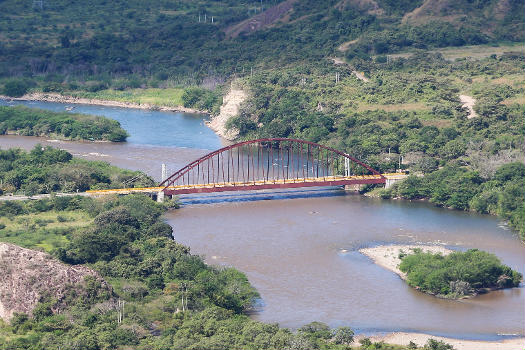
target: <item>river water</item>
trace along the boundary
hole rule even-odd
[[[322,189],[249,193],[225,193],[214,195],[190,195],[182,197],[183,207],[167,214],[166,219],[173,228],[176,241],[191,247],[193,253],[204,255],[208,263],[235,267],[244,272],[261,295],[258,311],[252,316],[256,319],[294,328],[315,320],[334,326],[348,325],[361,332],[413,331],[453,337],[480,339],[497,339],[510,334],[523,335],[525,322],[525,292],[523,287],[489,293],[472,299],[458,301],[437,299],[410,288],[396,275],[372,263],[369,259],[358,252],[360,248],[386,244],[424,243],[441,244],[452,249],[461,250],[476,248],[494,253],[506,264],[525,274],[525,247],[513,232],[507,229],[497,218],[437,208],[424,202],[387,201],[372,199],[338,190]],[[220,146],[224,143],[204,126],[200,116],[96,106],[77,106],[74,111],[102,115],[119,120],[131,136],[126,144],[91,142],[66,142],[33,137],[0,136],[0,148],[17,147],[29,149],[38,143],[60,147],[86,159],[103,160],[121,167],[142,170],[158,179],[162,162],[172,171]],[[30,106],[64,111],[66,105],[32,102]]]

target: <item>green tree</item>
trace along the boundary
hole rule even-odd
[[[349,327],[340,327],[333,331],[333,341],[337,344],[350,345],[354,340],[354,331]]]
[[[424,347],[425,350],[453,350],[454,348],[453,346],[442,341],[440,341],[430,338],[427,342]]]

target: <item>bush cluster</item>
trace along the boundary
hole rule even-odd
[[[473,294],[488,289],[493,289],[517,287],[523,278],[521,274],[502,264],[495,255],[475,249],[471,249],[465,252],[454,252],[445,256],[440,254],[424,253],[420,250],[416,250],[413,254],[408,254],[401,258],[400,270],[407,274],[407,280],[410,285],[430,293],[455,298]]]

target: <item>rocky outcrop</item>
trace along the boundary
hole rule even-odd
[[[220,109],[220,113],[217,115],[212,117],[210,121],[206,124],[219,135],[223,137],[228,140],[234,140],[238,134],[238,131],[234,130],[227,130],[226,125],[229,119],[233,117],[238,115],[240,110],[240,105],[246,100],[247,96],[246,92],[242,90],[232,88],[228,94],[223,97],[223,103]]]
[[[41,252],[23,248],[12,244],[0,243],[0,317],[8,322],[15,312],[31,314],[34,308],[43,296],[48,296],[55,300],[57,307],[64,306],[62,302],[67,294],[75,287],[81,296],[86,276],[92,276],[99,281],[104,289],[110,290],[109,285],[93,270],[85,266],[78,265],[72,266],[61,263],[48,254]]]

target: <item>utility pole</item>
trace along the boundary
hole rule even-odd
[[[118,322],[119,324],[122,323],[124,315],[124,309],[125,301],[119,298],[118,301]]]
[[[167,179],[167,171],[166,164],[162,163],[161,172],[161,180],[164,181]]]
[[[181,292],[182,296],[181,298],[182,310],[183,312],[187,310],[187,287],[185,283],[181,283]],[[185,297],[186,295],[186,299]]]

